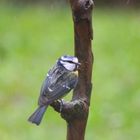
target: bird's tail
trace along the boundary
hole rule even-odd
[[[28,121],[32,123],[36,123],[34,124],[39,125],[40,124],[44,114],[48,106],[39,106],[33,114],[29,117]]]

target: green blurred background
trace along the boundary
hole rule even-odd
[[[56,4],[15,4],[9,2],[6,4],[0,4],[0,139],[3,140],[56,140],[65,140],[66,134],[66,125],[65,121],[61,119],[60,115],[57,113],[50,107],[47,111],[41,125],[38,127],[27,122],[29,116],[37,106],[37,101],[41,85],[50,67],[52,67],[58,57],[65,54],[73,55],[73,26],[70,8],[66,6],[56,6]],[[93,91],[91,101],[90,112],[86,132],[86,140],[140,140],[140,10],[129,7],[130,8],[122,8],[100,7],[96,6],[94,9],[93,16],[94,37],[93,44],[93,49],[95,57],[93,75]],[[67,99],[71,99],[70,94],[67,98]]]

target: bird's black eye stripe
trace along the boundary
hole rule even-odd
[[[61,60],[64,62],[74,63],[75,62],[71,61]]]
[[[68,60],[62,60],[61,58],[61,61],[66,62],[73,64],[80,65],[80,63],[78,63]]]

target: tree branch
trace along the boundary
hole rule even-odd
[[[60,115],[66,120],[67,124],[67,140],[84,140],[85,130],[87,122],[88,115],[89,109],[91,92],[92,88],[91,77],[92,79],[92,74],[93,56],[91,46],[91,40],[93,39],[92,22],[92,14],[93,4],[94,6],[93,0],[69,0],[71,6],[74,25],[74,29],[75,47],[75,54],[78,58],[81,64],[79,71],[79,78],[77,86],[74,90],[73,96],[71,102],[64,102],[63,107],[61,113],[60,111],[60,102],[58,101],[55,102],[50,105],[58,112],[62,114]]]
[[[89,111],[85,109],[87,109],[86,105],[87,107],[86,98],[85,100],[81,99],[77,100],[76,100],[69,102],[63,101],[63,107],[61,111],[60,107],[61,105],[59,104],[62,104],[58,101],[52,103],[51,105],[54,109],[56,111],[59,113],[61,113],[62,118],[66,120],[68,122],[72,121],[72,120],[77,118],[78,119],[83,118],[85,116],[85,112]]]

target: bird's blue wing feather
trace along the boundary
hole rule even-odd
[[[46,79],[43,85],[41,90],[41,94],[45,95],[47,98],[47,99],[52,101],[62,98],[64,96],[74,88],[77,83],[78,79],[76,75],[72,74],[73,75],[67,74],[69,75],[66,75],[57,79],[57,81],[53,84],[50,83],[49,81],[50,81],[49,77]]]

